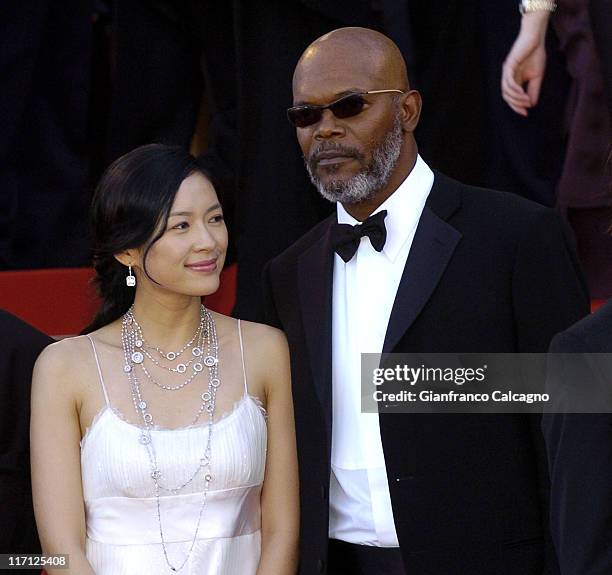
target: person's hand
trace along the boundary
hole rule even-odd
[[[534,107],[537,103],[546,66],[545,36],[550,15],[549,11],[539,11],[525,14],[522,19],[520,32],[511,49],[502,67],[501,87],[502,97],[514,112],[526,117],[528,114],[528,109]]]

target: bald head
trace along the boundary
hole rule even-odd
[[[338,70],[342,69],[351,74],[355,82],[365,82],[369,78],[385,87],[407,91],[409,86],[405,61],[399,49],[393,41],[386,36],[371,29],[356,27],[339,28],[328,33],[314,41],[303,53],[296,67],[293,78],[294,93],[315,72],[324,80],[327,75],[337,77]]]
[[[413,134],[418,122],[421,106],[420,94],[409,88],[405,62],[397,46],[386,36],[370,29],[352,27],[335,30],[317,39],[303,53],[295,69],[293,80],[293,109],[290,113],[311,179],[325,199],[341,202],[353,217],[361,221],[395,191],[413,167],[416,160],[417,149]]]

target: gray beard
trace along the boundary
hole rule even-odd
[[[392,129],[378,147],[373,151],[371,163],[359,173],[348,180],[331,180],[326,183],[321,182],[314,169],[307,160],[305,163],[308,173],[312,182],[317,188],[322,197],[331,202],[339,202],[345,204],[355,204],[374,198],[378,192],[387,185],[399,159],[403,138],[402,122],[399,113],[395,119]]]

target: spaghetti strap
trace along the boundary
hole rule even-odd
[[[241,358],[243,374],[244,388],[244,393],[246,397],[248,394],[248,390],[246,373],[244,357],[243,341],[242,336],[241,325],[241,321],[242,320],[238,319],[238,331],[240,347],[241,354]]]
[[[98,372],[100,382],[103,392],[105,400],[106,406],[110,408],[110,404],[106,388],[103,379],[100,365],[97,353],[93,339],[88,333],[86,336],[89,340],[91,344],[96,364]]]

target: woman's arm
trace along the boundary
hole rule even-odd
[[[551,13],[547,11],[538,11],[524,14],[522,18],[520,31],[502,67],[501,88],[502,97],[514,112],[523,116],[528,116],[528,109],[533,107],[537,104],[546,66],[546,51],[545,42],[546,32]]]
[[[43,554],[67,554],[69,558],[69,569],[60,570],[47,568],[48,573],[90,575],[95,575],[85,556],[85,517],[80,468],[80,430],[74,386],[70,380],[68,366],[79,360],[74,348],[74,342],[64,341],[52,345],[45,349],[35,364],[33,376],[31,400],[31,450],[32,486],[35,516]]]
[[[257,575],[296,575],[298,563],[299,510],[298,474],[288,347],[285,336],[281,331],[265,326],[257,326],[265,332],[265,337],[259,338],[258,349],[258,371],[262,370],[265,374],[268,421],[268,435],[266,469],[261,501],[262,507],[262,553]]]

